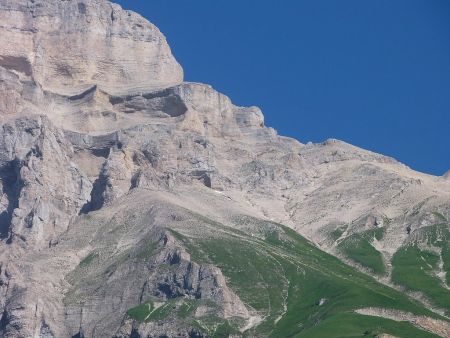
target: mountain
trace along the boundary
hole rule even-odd
[[[227,97],[205,84],[183,82],[183,72],[160,31],[142,17],[105,0],[0,0],[0,337],[70,337],[362,337],[450,337],[450,181],[448,175],[437,177],[416,172],[393,159],[332,139],[319,144],[302,144],[265,126],[263,113],[256,107],[238,107]]]

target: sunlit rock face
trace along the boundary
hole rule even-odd
[[[17,72],[22,76],[31,78],[45,89],[58,93],[76,93],[80,88],[96,85],[111,91],[122,91],[128,89],[159,87],[180,83],[183,79],[183,70],[172,55],[164,37],[156,27],[136,13],[123,10],[120,6],[104,0],[63,1],[58,0],[5,0],[0,3],[0,66]]]

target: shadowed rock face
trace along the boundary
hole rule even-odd
[[[329,296],[312,301],[294,314],[288,312],[305,285],[291,286],[291,276],[305,278],[306,265],[291,250],[288,233],[278,236],[280,225],[269,221],[287,224],[314,244],[392,286],[397,254],[409,246],[441,257],[422,267],[444,289],[448,289],[446,260],[450,195],[450,176],[436,177],[415,172],[391,158],[335,140],[306,145],[280,135],[264,125],[264,116],[258,107],[236,107],[229,98],[205,84],[183,82],[183,73],[158,29],[137,14],[103,0],[55,1],[0,0],[0,336],[9,338],[26,337],[52,338],[61,337],[203,337],[227,330],[235,336],[269,336],[277,324],[310,310],[311,322],[294,322],[296,333],[306,325],[318,326],[324,314],[313,306],[335,306]],[[363,243],[386,271],[377,276],[361,257],[351,254],[353,245]],[[449,315],[444,304],[416,291],[411,294],[438,313]],[[252,285],[241,277],[252,270],[259,280]],[[349,286],[337,290],[339,302]],[[446,332],[446,326],[440,322],[435,332]],[[281,291],[271,300],[273,290]],[[362,309],[375,305],[363,303]],[[313,266],[319,272],[325,266]],[[232,256],[239,251],[244,257]]]
[[[8,242],[15,241],[26,241],[30,244],[42,243],[51,243],[61,231],[65,230],[70,220],[71,215],[76,214],[81,207],[88,200],[92,185],[88,179],[71,160],[73,153],[72,146],[66,141],[64,136],[59,130],[55,129],[45,117],[30,119],[23,117],[3,125],[0,136],[0,154],[1,180],[3,191],[3,198],[0,204],[2,211],[0,221],[1,236]]]

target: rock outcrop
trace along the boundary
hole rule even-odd
[[[0,66],[18,73],[21,77],[33,80],[44,90],[64,94],[78,93],[94,85],[113,91],[141,90],[140,88],[162,87],[183,82],[183,71],[172,55],[164,37],[156,27],[136,13],[124,10],[119,6],[105,0],[77,1],[43,0],[7,0],[0,2],[0,20],[1,24],[0,47]]]
[[[53,127],[46,117],[21,117],[1,126],[0,143],[0,161],[2,196],[0,204],[1,211],[0,224],[0,235],[6,242],[21,241],[47,246],[52,244],[58,234],[66,230],[71,220],[89,200],[92,185],[89,180],[72,161],[73,151],[72,145],[68,143],[61,131]]]

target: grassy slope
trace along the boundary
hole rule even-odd
[[[337,247],[350,259],[366,267],[374,273],[380,275],[386,274],[386,270],[381,253],[372,246],[371,241],[375,238],[380,241],[384,233],[384,228],[378,228],[376,229],[367,231],[360,233],[354,234],[344,239]]]
[[[375,335],[381,333],[388,333],[401,337],[434,337],[430,334],[422,331],[407,323],[400,323],[385,319],[359,315],[351,312],[356,309],[370,306],[396,309],[431,316],[435,316],[419,304],[409,299],[401,293],[380,284],[370,277],[357,271],[318,249],[295,232],[285,227],[271,223],[263,239],[211,222],[210,226],[215,232],[224,231],[220,236],[196,238],[188,237],[176,232],[177,237],[182,240],[195,261],[217,265],[228,279],[229,284],[246,304],[258,311],[265,318],[262,323],[247,334],[251,336],[258,335],[268,335],[276,337],[357,337]],[[260,226],[263,221],[251,220]],[[222,336],[227,336],[225,331]]]
[[[401,285],[412,291],[419,291],[425,294],[433,304],[445,310],[448,315],[450,315],[450,291],[444,286],[442,281],[436,275],[439,269],[439,264],[442,257],[443,270],[447,272],[446,279],[448,284],[450,280],[450,234],[447,223],[443,223],[422,228],[418,230],[416,241],[397,251],[392,260],[393,270],[392,275],[392,279],[394,283]],[[426,250],[427,246],[430,250]]]
[[[199,317],[195,317],[195,312],[198,307],[207,303],[210,307],[216,306],[212,301],[195,299],[171,299],[164,303],[160,307],[156,308],[151,300],[146,303],[141,304],[127,311],[127,315],[139,322],[164,321],[175,319],[184,323],[191,327],[195,327],[212,337],[227,337],[233,333],[239,333],[236,323],[210,314]]]
[[[412,291],[420,291],[430,300],[432,304],[446,311],[447,315],[450,315],[450,290],[446,288],[442,281],[436,274],[442,270],[446,272],[445,281],[450,286],[450,235],[448,221],[442,214],[435,212],[434,214],[440,223],[418,229],[414,235],[416,237],[415,241],[399,249],[395,254],[392,260],[393,269],[391,278],[394,283]],[[371,243],[375,237],[379,241],[383,235],[383,227],[350,235],[340,242],[338,247],[345,256],[367,268],[374,274],[382,275],[387,272],[380,252],[375,249]],[[329,234],[331,238],[337,240],[346,228],[340,228]]]
[[[377,337],[383,333],[389,332],[391,334],[397,337],[410,337],[419,338],[438,337],[434,335],[417,329],[413,325],[406,322],[399,322],[375,317],[358,315],[346,313],[341,313],[326,319],[319,325],[306,330],[295,337],[321,338],[334,337]]]

